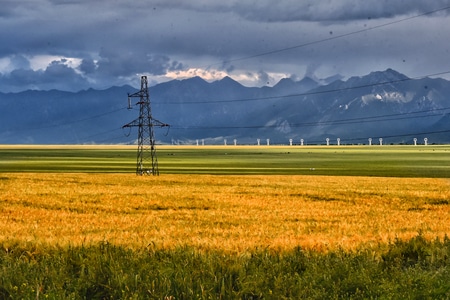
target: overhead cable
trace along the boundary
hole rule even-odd
[[[259,57],[278,53],[300,48],[313,45],[322,43],[358,34],[377,29],[411,20],[417,18],[424,16],[430,15],[442,11],[449,10],[450,6],[445,7],[423,13],[415,15],[398,20],[393,21],[355,31],[339,35],[337,35],[323,39],[300,44],[261,53],[247,56],[244,56],[239,58],[226,60],[222,62],[209,65],[209,66],[220,65],[233,62],[247,60]]]

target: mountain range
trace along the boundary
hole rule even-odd
[[[426,137],[429,143],[450,143],[450,81],[440,78],[410,78],[392,69],[344,79],[338,76],[321,81],[307,77],[299,81],[285,78],[272,87],[246,87],[228,77],[210,83],[198,77],[182,80],[174,80],[149,87],[153,118],[172,126],[154,129],[157,143],[180,144],[194,144],[198,142],[208,144],[234,144],[256,144],[259,138],[261,144],[266,144],[268,138],[272,144],[301,144],[325,144],[328,138],[329,144],[336,144],[340,139],[340,144],[367,144],[370,137],[375,145],[382,137],[383,143],[412,144],[415,137],[421,145]],[[139,111],[138,106],[128,109],[127,95],[138,91],[129,85],[101,90],[90,89],[77,92],[54,91],[25,91],[17,93],[0,93],[0,144],[134,144],[137,138],[136,128],[121,127],[137,118]]]

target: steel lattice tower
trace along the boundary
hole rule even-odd
[[[140,106],[139,117],[135,120],[123,126],[123,128],[128,127],[138,127],[138,147],[137,156],[136,175],[159,175],[158,163],[156,153],[154,133],[153,128],[156,127],[165,127],[170,126],[155,119],[153,119],[151,109],[148,85],[147,76],[141,76],[141,90],[132,94],[128,94],[128,109],[132,108],[131,98],[137,98],[140,100],[135,104]]]

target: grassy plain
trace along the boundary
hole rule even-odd
[[[396,238],[409,239],[420,232],[427,238],[441,237],[450,233],[450,180],[438,178],[407,178],[281,175],[185,175],[137,176],[132,174],[32,173],[3,173],[0,177],[1,241],[11,239],[43,244],[76,245],[96,243],[104,241],[133,248],[139,248],[151,244],[158,248],[171,248],[186,245],[201,249],[210,249],[243,252],[262,247],[283,250],[290,250],[298,246],[322,251],[339,248],[349,249],[385,243]]]
[[[315,146],[259,146],[157,146],[157,153],[161,174],[205,174],[240,175],[259,174],[300,175],[357,176],[402,177],[423,177],[448,178],[450,173],[450,145],[432,145],[428,146]],[[42,172],[133,173],[136,165],[136,146],[0,146],[0,172]]]
[[[351,299],[374,298],[399,299],[450,299],[450,178],[450,146],[322,147],[183,147],[167,146],[158,148],[161,176],[135,176],[135,147],[63,146],[0,146],[0,299],[256,299]]]
[[[134,176],[135,146],[0,146],[0,208],[2,212],[0,238],[19,237],[26,241],[76,245],[107,240],[123,245],[142,246],[151,243],[163,248],[187,244],[195,247],[239,251],[261,247],[288,249],[298,246],[320,249],[341,247],[352,250],[360,244],[386,242],[396,237],[409,238],[420,232],[429,237],[442,237],[449,233],[450,169],[450,146],[351,146],[333,147],[315,146],[299,147],[215,146],[197,147],[163,146],[158,148],[161,177]]]

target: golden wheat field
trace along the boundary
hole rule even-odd
[[[200,250],[217,249],[234,252],[246,251],[261,247],[273,249],[286,250],[299,246],[322,251],[339,248],[349,250],[391,241],[396,238],[407,239],[420,233],[429,238],[442,237],[450,232],[450,181],[446,179],[309,176],[272,176],[164,175],[157,177],[143,177],[127,174],[3,173],[0,177],[0,239],[5,242],[29,242],[48,245],[75,245],[106,242],[133,248],[146,247],[168,248],[185,245],[193,246]]]

